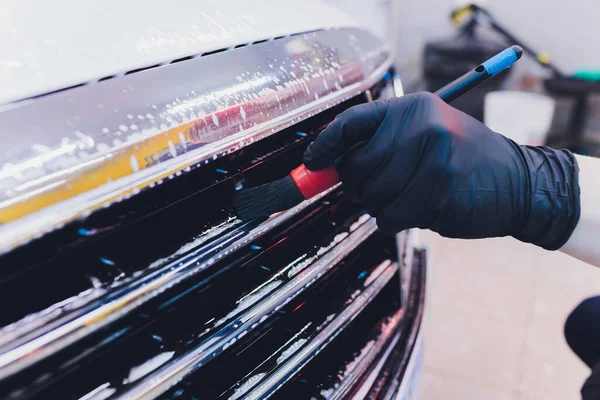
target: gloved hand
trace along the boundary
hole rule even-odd
[[[341,114],[310,144],[304,155],[304,163],[309,169],[316,170],[334,164],[342,179],[342,188],[347,195],[361,204],[368,213],[376,217],[378,226],[384,231],[396,232],[415,227],[433,230],[448,238],[477,238],[509,236],[550,249],[558,249],[568,240],[579,219],[580,208],[577,161],[571,152],[543,147],[522,146],[495,132],[473,118],[453,108],[431,93],[417,93],[394,99],[373,102],[352,107]]]

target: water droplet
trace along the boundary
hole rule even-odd
[[[92,284],[93,287],[97,289],[102,287],[102,283],[101,280],[96,277],[92,276],[90,276],[90,280]]]
[[[98,232],[94,229],[89,230],[85,228],[81,228],[78,230],[78,234],[82,236],[91,236],[93,235]]]
[[[138,161],[134,155],[131,155],[130,160],[130,164],[131,168],[134,172],[138,172],[140,169],[140,167]]]
[[[107,265],[114,266],[115,264],[115,262],[109,259],[102,257],[101,256],[100,261],[103,263]]]
[[[175,158],[177,155],[177,150],[175,146],[171,140],[169,140],[168,143],[169,151],[172,157]]]

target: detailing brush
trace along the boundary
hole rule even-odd
[[[268,216],[274,213],[291,208],[325,191],[340,182],[340,177],[334,166],[316,171],[311,171],[302,164],[282,179],[259,186],[238,191],[234,196],[233,202],[238,216],[243,220],[247,220],[262,216]],[[505,69],[521,58],[523,51],[521,47],[514,45],[504,50],[467,73],[435,92],[441,99],[448,103]]]

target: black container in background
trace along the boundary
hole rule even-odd
[[[450,39],[428,42],[424,48],[423,63],[423,74],[427,91],[434,92],[453,80],[477,66],[506,48],[505,45],[477,39],[465,34]],[[484,97],[489,92],[499,90],[511,71],[507,69],[493,78],[486,81],[453,102],[452,106],[483,122]]]

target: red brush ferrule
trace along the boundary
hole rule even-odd
[[[321,170],[315,171],[311,171],[302,164],[291,172],[290,175],[295,184],[305,199],[309,199],[339,183],[341,179],[334,166],[331,166]]]

